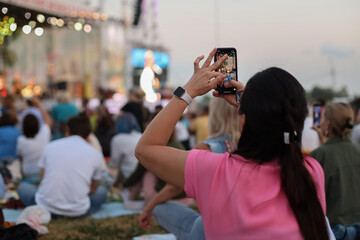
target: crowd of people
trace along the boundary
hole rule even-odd
[[[357,186],[360,180],[360,99],[347,103],[323,102],[320,126],[312,125],[312,101],[306,101],[304,89],[294,76],[282,69],[273,67],[257,73],[247,81],[246,86],[234,80],[224,82],[225,76],[215,70],[226,59],[226,55],[212,64],[215,49],[200,67],[201,57],[195,59],[194,74],[182,89],[193,99],[217,88],[217,84],[224,84],[237,90],[237,94],[221,95],[216,92],[208,104],[198,108],[197,112],[184,112],[189,102],[175,95],[164,108],[157,106],[153,112],[144,106],[145,94],[137,86],[129,90],[128,100],[116,115],[110,113],[103,104],[94,109],[77,108],[65,92],[58,92],[57,103],[50,109],[46,109],[40,98],[17,99],[11,94],[1,100],[0,133],[0,198],[4,197],[6,187],[16,182],[19,198],[25,206],[40,205],[50,212],[53,219],[61,217],[84,217],[95,212],[114,194],[121,198],[127,208],[144,209],[137,220],[143,229],[150,229],[150,220],[154,214],[156,221],[179,239],[341,239],[345,240],[360,239],[360,190]],[[144,204],[136,204],[138,199],[144,199]],[[195,204],[200,211],[194,210]]]

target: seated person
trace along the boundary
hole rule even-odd
[[[126,112],[122,112],[115,120],[116,124],[116,128],[117,134],[111,139],[110,148],[110,155],[111,157],[108,163],[109,170],[114,176],[116,178],[115,187],[121,189],[124,181],[134,172],[138,164],[138,160],[136,158],[134,154],[134,150],[137,143],[141,136],[140,128],[133,114]],[[137,191],[137,188],[129,188],[127,192]],[[125,197],[124,201],[128,200],[128,197]]]
[[[55,216],[79,217],[88,215],[98,210],[105,201],[107,195],[106,190],[103,186],[99,186],[99,182],[103,163],[103,157],[101,153],[89,144],[86,140],[90,133],[90,123],[87,117],[83,115],[79,115],[69,119],[67,123],[66,132],[66,138],[53,141],[46,146],[40,159],[39,165],[41,169],[41,181],[39,187],[25,182],[20,183],[17,190],[21,201],[27,206],[38,204],[42,206]]]
[[[17,143],[16,151],[19,157],[22,172],[23,180],[27,181],[36,182],[40,182],[40,168],[38,165],[41,155],[46,145],[50,142],[51,138],[51,127],[52,121],[50,116],[44,108],[39,100],[35,98],[31,100],[31,106],[33,106],[33,111],[28,113],[23,116],[22,125],[22,129],[23,135],[18,138]],[[32,113],[35,112],[35,108],[42,114],[41,117],[43,119],[43,123],[41,126],[41,120],[40,122],[39,117]]]

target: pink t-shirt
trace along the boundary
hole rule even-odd
[[[260,165],[236,155],[214,153],[203,150],[191,150],[188,156],[185,168],[185,191],[189,197],[196,199],[202,217],[207,240],[230,239],[262,239],[292,240],[303,239],[297,221],[286,196],[281,187],[280,173],[281,168],[276,161]],[[306,156],[305,165],[313,177],[317,191],[324,213],[326,212],[324,181],[323,169],[315,159]]]

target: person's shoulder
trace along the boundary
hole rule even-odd
[[[228,153],[215,153],[208,150],[198,149],[193,149],[191,150],[190,151],[188,157],[189,158],[205,159],[207,161],[216,160],[220,160],[224,159],[231,158],[231,155]]]
[[[315,157],[321,155],[325,152],[326,152],[327,147],[326,145],[322,145],[312,151],[310,153],[310,157],[315,158],[317,158]]]
[[[318,160],[314,159],[313,157],[307,156],[303,158],[305,159],[304,160],[305,166],[312,175],[317,174],[315,175],[323,173],[323,169],[321,165]]]

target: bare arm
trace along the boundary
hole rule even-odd
[[[40,181],[42,181],[44,177],[44,170],[42,167],[40,170]]]
[[[100,181],[98,180],[92,180],[90,188],[90,192],[89,193],[90,195],[95,193],[99,185]]]
[[[180,188],[184,189],[184,172],[186,159],[188,155],[188,151],[181,150],[166,146],[176,124],[182,115],[187,106],[186,102],[180,99],[173,97],[167,105],[153,120],[146,129],[139,141],[135,150],[135,154],[137,158],[143,166],[168,183],[172,184]],[[227,57],[226,55],[212,65],[210,65],[216,50],[215,48],[209,55],[202,67],[200,69],[199,63],[203,58],[203,56],[197,58],[194,63],[194,74],[184,86],[184,88],[192,98],[202,95],[217,87],[217,83],[222,83],[225,76],[218,72],[214,72]],[[170,155],[172,159],[169,161]]]
[[[41,112],[44,119],[44,123],[48,125],[50,128],[51,130],[53,123],[52,119],[49,114],[43,106],[40,100],[36,98],[33,98],[32,101],[35,107],[39,109]]]
[[[197,149],[200,149],[212,151],[211,150],[209,145],[202,142],[200,143],[199,143],[193,148]]]
[[[174,185],[166,184],[164,188],[162,188],[160,192],[157,193],[151,201],[147,204],[138,218],[138,223],[140,227],[146,230],[150,229],[150,221],[152,214],[152,212],[156,205],[160,203],[165,202],[170,199],[182,192],[182,189],[175,186]]]

